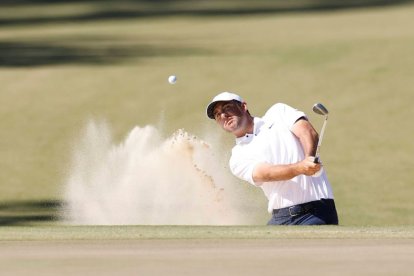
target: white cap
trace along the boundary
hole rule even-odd
[[[237,100],[235,101],[243,102],[243,100],[239,95],[229,92],[222,92],[213,98],[213,99],[207,107],[206,112],[207,110],[207,115],[210,119],[214,119],[214,113],[213,115],[214,108],[217,102],[228,101]]]

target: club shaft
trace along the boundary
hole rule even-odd
[[[328,116],[325,116],[325,119],[320,133],[319,138],[315,155],[315,162],[318,163],[319,161],[320,149],[322,142],[326,126],[328,118]]]

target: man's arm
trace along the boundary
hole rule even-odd
[[[292,131],[299,140],[302,146],[306,158],[299,162],[293,164],[279,165],[274,165],[265,163],[257,164],[253,171],[253,179],[256,183],[274,181],[282,181],[291,179],[301,174],[309,176],[313,175],[321,169],[321,164],[314,164],[314,154],[315,154],[319,137],[316,131],[306,118],[302,117],[296,121],[292,128]]]
[[[311,124],[307,119],[303,117],[296,121],[291,130],[294,134],[299,140],[302,146],[305,156],[305,157],[314,156],[316,152],[319,136],[318,134]]]
[[[313,157],[308,157],[301,161],[293,164],[279,165],[274,165],[266,163],[261,163],[255,166],[253,170],[253,181],[256,183],[275,181],[282,181],[291,179],[301,174],[309,176],[313,175],[321,169],[321,164],[313,162]]]

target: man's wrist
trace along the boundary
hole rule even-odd
[[[301,163],[303,162],[301,160],[300,162],[294,163],[293,166],[293,171],[294,177],[295,177],[304,173],[303,167]]]

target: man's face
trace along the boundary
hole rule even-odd
[[[247,112],[245,108],[245,104],[237,101],[230,101],[226,102],[219,102],[215,105],[213,113],[214,117],[216,121],[225,131],[230,132],[238,136],[245,124]]]

